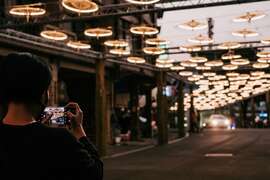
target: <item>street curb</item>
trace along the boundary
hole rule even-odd
[[[118,153],[108,156],[103,157],[102,159],[110,159],[124,156],[132,154],[139,152],[140,152],[151,149],[157,147],[157,145],[148,145],[148,146],[140,148],[139,148],[132,150],[120,153]],[[185,137],[172,140],[168,142],[168,145],[171,145],[179,142],[184,140],[185,139],[189,137],[189,135],[188,133]]]

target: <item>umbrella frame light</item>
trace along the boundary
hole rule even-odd
[[[193,19],[192,20],[179,25],[177,26],[183,29],[190,30],[198,30],[207,28],[207,24],[197,21]]]
[[[197,36],[192,38],[189,38],[188,41],[192,43],[207,44],[213,43],[215,41],[213,39],[208,37],[209,36],[204,36],[201,34]]]
[[[218,67],[223,65],[224,63],[220,60],[213,60],[215,61],[210,61],[205,63],[204,65],[210,67]]]
[[[236,77],[240,75],[239,73],[234,72],[233,72],[226,73],[226,76],[231,77]]]
[[[67,4],[69,2],[67,1],[72,1],[70,0],[62,0],[62,6],[66,9],[73,12],[81,14],[88,13],[90,13],[98,11],[99,8],[97,4],[89,0],[84,0],[87,1],[90,5],[91,3],[92,8],[90,9],[77,9],[79,8],[72,7]]]
[[[270,44],[270,38],[268,39],[261,40],[261,43],[266,44]]]
[[[193,72],[191,71],[182,71],[178,73],[180,74],[178,75],[186,77],[194,75],[193,74]]]
[[[105,45],[111,47],[127,47],[128,46],[128,42],[127,42],[123,40],[107,40],[109,41],[105,41],[104,44]]]
[[[160,1],[161,0],[142,0],[144,1],[140,0],[125,0],[128,2],[133,4],[142,5],[147,5],[154,4]]]
[[[203,63],[208,61],[208,59],[204,57],[200,57],[196,56],[197,57],[193,57],[188,60],[189,61],[195,63]]]
[[[228,53],[221,56],[223,57],[220,57],[224,60],[230,60],[239,58],[243,57],[239,54]]]
[[[144,53],[152,55],[158,55],[166,53],[164,52],[166,51],[162,48],[156,47],[147,47],[143,48]]]
[[[185,68],[185,67],[178,65],[177,66],[173,66],[169,69],[176,71],[184,70]]]
[[[211,70],[211,67],[207,66],[197,66],[196,69],[199,70]]]
[[[258,58],[257,61],[261,63],[270,63],[270,57],[265,57],[261,58]]]
[[[168,45],[169,43],[169,41],[163,39],[157,38],[150,38],[152,39],[147,39],[145,42],[146,44],[151,45]]]
[[[246,38],[247,37],[254,37],[259,35],[260,34],[256,32],[251,30],[245,29],[241,29],[243,30],[240,30],[232,32],[232,35]]]
[[[170,63],[170,64],[174,62],[176,62],[172,59],[161,59],[157,58],[156,61],[158,63],[166,63],[164,64],[169,63]]]
[[[242,66],[243,65],[247,65],[251,62],[247,59],[232,59],[231,62],[231,64],[236,65]]]
[[[131,33],[141,35],[154,35],[159,33],[158,29],[153,27],[143,26],[134,26],[136,27],[131,27],[130,30]]]
[[[254,72],[249,73],[252,75],[250,76],[262,76],[266,73],[262,71],[256,71]]]
[[[83,43],[79,41],[69,41],[67,44],[67,46],[75,49],[90,49],[91,47],[91,45],[84,43]]]
[[[270,58],[270,52],[258,52],[256,55],[261,58]]]
[[[234,70],[238,69],[238,66],[237,65],[230,64],[222,66],[222,69],[227,71]]]
[[[244,15],[242,15],[233,19],[234,22],[249,22],[263,18],[267,15],[266,14],[262,12],[248,12]]]
[[[173,66],[173,64],[171,63],[160,63],[156,62],[155,66],[156,64],[156,67],[161,68],[169,68]]]
[[[121,56],[124,55],[130,55],[130,51],[125,49],[119,48],[115,48],[117,49],[111,49],[109,52],[112,54]]]
[[[19,6],[11,8],[9,11],[9,14],[16,16],[41,16],[45,14],[46,12],[46,10],[40,7],[33,7],[33,5],[22,5],[20,6],[19,4]]]
[[[203,49],[199,46],[195,46],[191,45],[192,46],[180,46],[180,50],[182,51],[191,52],[201,51]]]
[[[57,41],[63,41],[67,39],[69,37],[64,33],[59,31],[53,30],[45,30],[41,32],[40,35],[44,38]],[[60,37],[51,36],[47,34],[49,33],[53,33],[58,35]]]
[[[144,58],[131,56],[132,57],[128,57],[127,60],[128,62],[136,64],[142,64],[146,62],[146,60]]]
[[[184,61],[180,63],[182,65],[180,66],[187,67],[197,67],[197,63],[195,63],[188,61]]]
[[[225,42],[221,44],[218,46],[218,49],[227,50],[240,48],[241,46],[241,44],[236,42]]]
[[[216,76],[216,73],[214,72],[205,72],[204,71],[203,76],[207,77]]]
[[[113,34],[111,30],[102,28],[88,28],[90,29],[86,29],[84,32],[85,35],[91,37],[98,37],[96,38],[103,37],[107,37],[112,35]]]
[[[266,63],[262,63],[258,62],[259,63],[254,63],[252,66],[253,68],[260,69],[268,68],[269,66],[270,65]]]

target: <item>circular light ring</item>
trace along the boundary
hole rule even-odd
[[[242,56],[238,54],[228,53],[221,56],[223,57],[220,57],[224,60],[230,60],[235,59],[243,57]]]
[[[248,74],[240,74],[238,77],[239,80],[248,80],[250,77],[250,75]]]
[[[117,55],[121,55],[119,56],[124,55],[129,55],[130,53],[130,51],[129,50],[118,48],[120,49],[116,48],[118,49],[111,49],[109,52],[112,54]]]
[[[111,47],[127,47],[128,46],[128,42],[127,42],[123,40],[107,40],[109,41],[105,41],[104,44],[105,45]]]
[[[215,76],[216,76],[216,73],[214,72],[204,72],[203,75],[204,76],[208,77]]]
[[[183,70],[185,69],[185,67],[178,65],[177,66],[173,66],[169,69],[176,71]]]
[[[213,60],[215,61],[210,61],[205,63],[204,65],[210,67],[218,67],[223,65],[224,63],[220,60]]]
[[[211,70],[211,67],[207,66],[197,66],[196,69],[199,70]]]
[[[153,27],[143,26],[138,26],[130,28],[130,32],[134,34],[143,35],[154,35],[159,33],[158,29]]]
[[[192,77],[188,77],[188,81],[194,82],[200,80],[200,78],[199,77],[195,77],[191,76]]]
[[[253,68],[260,69],[268,68],[269,66],[269,64],[265,63],[255,63],[251,66],[253,66]]]
[[[180,50],[182,51],[191,52],[201,51],[202,48],[200,46],[196,46],[188,45],[186,46],[180,46]]]
[[[270,63],[270,57],[266,58],[268,57],[263,57],[265,58],[258,58],[257,61],[261,63]]]
[[[207,44],[213,43],[215,41],[211,38],[210,38],[207,36],[201,34],[193,38],[188,39],[188,41],[192,43]]]
[[[203,29],[207,28],[207,24],[205,23],[200,22],[196,20],[191,20],[189,21],[179,25],[180,28],[190,30],[196,30]]]
[[[240,75],[239,73],[234,72],[233,72],[226,73],[226,76],[231,77],[236,77]]]
[[[262,12],[254,11],[256,12],[248,12],[245,14],[240,16],[233,19],[234,22],[249,22],[260,19],[266,16],[266,14]]]
[[[40,34],[41,36],[47,39],[59,41],[61,41],[65,40],[69,37],[64,33],[59,31],[53,30],[44,30],[46,31],[42,31]]]
[[[18,16],[41,16],[45,14],[46,12],[46,10],[40,7],[34,7],[30,5],[29,6],[25,5],[23,5],[21,6],[15,7],[10,9],[9,12],[11,15]]]
[[[90,29],[86,29],[84,32],[85,35],[91,37],[95,37],[99,38],[100,37],[107,37],[112,35],[113,34],[111,30],[103,28],[88,28]]]
[[[125,0],[128,2],[133,4],[142,5],[147,5],[156,3],[160,1],[161,0]]]
[[[190,62],[197,63],[203,63],[208,61],[208,59],[204,57],[193,57],[189,59]]]
[[[254,72],[249,73],[252,75],[250,76],[262,76],[266,73],[262,71],[256,71]]]
[[[258,52],[257,55],[258,57],[263,58],[270,58],[270,52]]]
[[[270,44],[270,38],[268,39],[261,40],[261,43],[266,44]]]
[[[231,62],[231,64],[236,65],[241,65],[239,66],[243,65],[247,65],[251,62],[247,59],[232,59]]]
[[[156,47],[147,47],[143,48],[144,53],[152,55],[158,55],[166,53],[164,52],[166,51],[162,48]]]
[[[243,29],[241,30],[240,30],[232,32],[232,35],[236,36],[245,37],[254,37],[259,35],[260,34],[252,30],[247,29]]]
[[[179,63],[182,65],[180,66],[187,67],[196,67],[197,65],[197,63],[189,62],[190,61],[186,61]]]
[[[169,41],[165,40],[166,39],[154,38],[150,38],[152,39],[147,39],[145,42],[146,44],[151,45],[165,45],[169,44]]]
[[[89,0],[62,0],[62,6],[66,9],[73,12],[80,13],[90,13],[98,11],[98,9],[99,9],[97,4]]]
[[[241,47],[241,44],[237,42],[225,42],[223,43],[218,46],[218,49],[228,50],[231,49],[236,49]]]
[[[171,59],[161,59],[157,58],[156,61],[156,63],[167,63],[165,64],[169,63],[170,63],[170,64],[175,62],[175,60]]]
[[[79,49],[90,49],[91,47],[91,45],[84,43],[83,43],[79,41],[69,41],[67,44],[67,46],[72,48]]]
[[[231,70],[235,70],[239,68],[238,67],[237,65],[229,64],[227,65],[222,66],[222,69],[227,71]]]
[[[146,60],[144,58],[131,56],[132,57],[128,57],[127,60],[128,62],[136,64],[142,64],[146,62]]]
[[[192,76],[193,74],[193,72],[191,71],[182,71],[178,73],[180,74],[179,75],[186,77],[188,76]]]
[[[173,64],[171,63],[156,63],[156,67],[161,68],[169,68],[173,66]]]

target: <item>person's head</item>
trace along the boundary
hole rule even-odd
[[[11,103],[15,104],[24,105],[25,109],[35,117],[36,117],[43,111],[44,105],[46,105],[48,98],[47,92],[51,81],[51,73],[48,65],[37,57],[29,53],[11,53],[5,57],[0,63],[0,103],[1,107],[7,111],[9,106]]]

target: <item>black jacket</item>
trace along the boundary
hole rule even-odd
[[[103,176],[103,165],[94,146],[90,143],[86,137],[82,137],[78,142],[76,138],[65,129],[59,128],[50,128],[39,123],[35,123],[24,126],[17,126],[5,125],[0,123],[0,179],[3,180],[23,179],[28,180],[81,180],[102,180]]]

